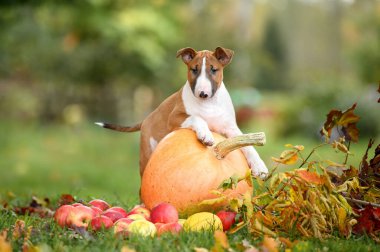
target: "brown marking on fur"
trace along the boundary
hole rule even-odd
[[[188,74],[187,72],[188,81],[193,92],[198,78],[202,70],[203,57],[206,57],[206,72],[207,78],[211,81],[212,87],[212,95],[214,94],[221,84],[223,79],[223,68],[229,64],[234,54],[232,50],[226,49],[221,47],[217,47],[214,52],[206,50],[198,52],[191,48],[186,48],[182,49],[177,52],[177,57],[181,56],[184,62],[188,68]]]
[[[150,137],[153,137],[159,143],[167,134],[180,127],[183,122],[188,116],[182,101],[182,89],[172,95],[168,98],[155,109],[148,117],[144,119],[141,126],[141,130],[145,134],[141,134],[140,155],[140,175],[142,176],[144,170],[152,152],[150,144]]]

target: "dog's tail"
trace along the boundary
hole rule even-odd
[[[117,131],[124,132],[135,132],[140,130],[141,128],[141,123],[137,124],[133,126],[124,126],[113,124],[101,122],[95,122],[95,124],[101,127]]]

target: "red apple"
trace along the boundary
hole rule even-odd
[[[96,216],[91,220],[91,224],[92,230],[97,231],[103,228],[106,229],[108,229],[113,226],[113,222],[109,217],[105,216]]]
[[[76,227],[84,227],[86,228],[91,221],[96,215],[96,214],[90,207],[84,206],[77,206],[72,209],[67,217],[67,223],[69,226]]]
[[[151,210],[151,214],[150,217],[152,222],[155,223],[159,222],[162,223],[168,223],[177,222],[178,220],[178,212],[174,206],[168,203],[160,203]]]
[[[122,218],[118,220],[115,224],[118,222],[125,222],[125,223],[129,224],[135,220],[128,218],[130,217],[125,217],[127,218]]]
[[[74,203],[71,205],[75,207],[80,206],[85,206],[81,203],[75,202],[77,203]]]
[[[128,215],[137,214],[142,215],[146,220],[150,220],[150,211],[146,208],[140,205],[138,205],[134,207],[128,214]]]
[[[124,208],[120,207],[115,206],[117,207],[112,207],[106,210],[106,211],[110,210],[118,212],[122,214],[124,219],[126,216],[127,218],[128,214]]]
[[[119,219],[118,221],[114,223],[114,227],[113,230],[115,235],[122,236],[128,236],[129,232],[128,231],[129,224],[133,222],[133,220],[131,219],[125,218],[121,218],[123,219]]]
[[[182,226],[177,222],[172,222],[174,223],[167,223],[160,225],[159,226],[159,227],[156,226],[157,228],[157,235],[159,236],[165,233],[169,232],[173,234],[177,234],[182,230]],[[156,225],[158,223],[154,224]]]
[[[97,216],[99,216],[104,212],[99,208],[94,206],[90,206],[90,208],[94,211]]]
[[[220,211],[216,214],[220,219],[222,222],[223,227],[223,231],[226,231],[230,229],[235,222],[236,213],[231,211],[227,211],[221,210],[223,211]]]
[[[95,207],[97,207],[103,211],[104,211],[111,207],[110,206],[106,201],[99,199],[94,199],[89,202],[89,204]]]
[[[67,217],[74,207],[71,205],[61,205],[56,211],[54,215],[54,218],[58,225],[62,227],[66,226],[66,223]]]
[[[122,213],[109,209],[102,213],[103,216],[107,216],[108,217],[114,222],[115,222],[120,219],[125,217]]]

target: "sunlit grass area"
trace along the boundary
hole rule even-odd
[[[124,134],[108,131],[89,123],[84,126],[73,128],[63,125],[52,125],[48,126],[38,125],[26,125],[10,124],[1,126],[2,135],[1,148],[0,172],[2,193],[8,191],[18,194],[36,194],[48,196],[63,193],[70,193],[83,197],[102,197],[110,199],[120,199],[137,201],[139,184],[138,159],[139,151],[138,146],[139,134]]]

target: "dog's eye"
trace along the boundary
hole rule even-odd
[[[198,72],[198,68],[196,67],[194,68],[190,68],[191,71],[195,76]]]
[[[211,69],[210,70],[212,74],[214,74],[219,70],[217,69],[212,66],[211,65]]]

